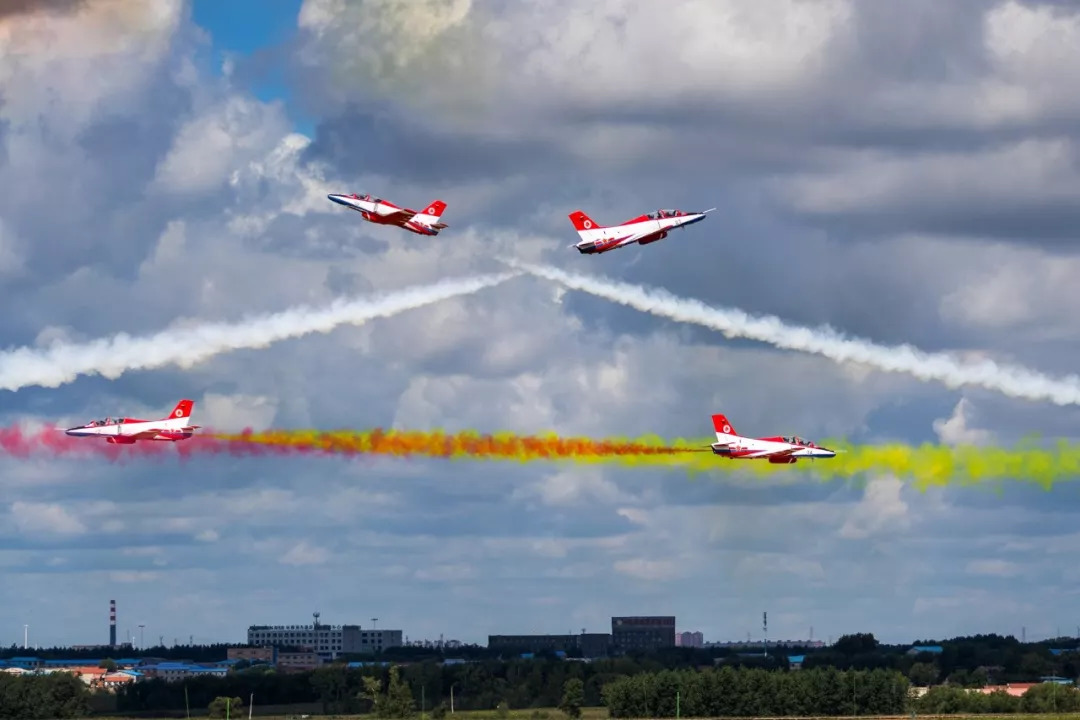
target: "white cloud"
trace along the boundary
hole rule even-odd
[[[112,582],[123,583],[147,583],[159,581],[161,577],[161,573],[156,571],[114,571],[109,573],[108,577]]]
[[[947,419],[936,419],[933,423],[933,428],[939,439],[943,444],[952,445],[965,445],[984,446],[994,443],[994,434],[987,430],[968,427],[968,417],[969,401],[965,398],[961,398],[955,407],[951,416]]]
[[[672,580],[683,577],[684,573],[675,562],[668,560],[651,560],[641,557],[629,559],[619,560],[614,563],[614,569],[619,573],[641,580],[661,582]]]
[[[861,540],[907,528],[911,522],[908,503],[902,498],[903,482],[896,477],[876,477],[867,484],[862,500],[851,509],[839,533],[841,538]]]
[[[476,577],[476,570],[472,565],[465,563],[452,563],[450,564],[433,564],[429,567],[417,568],[413,574],[414,579],[426,582],[455,582],[469,580]]]
[[[274,397],[266,395],[224,395],[208,392],[203,398],[201,417],[199,421],[203,425],[216,431],[229,432],[237,432],[249,428],[257,432],[270,428],[276,414],[278,401]]]
[[[616,483],[606,478],[603,470],[584,466],[568,468],[547,474],[531,487],[519,489],[514,492],[514,497],[538,497],[543,504],[551,506],[569,506],[582,505],[601,506],[624,502],[628,499],[619,488]]]
[[[195,194],[221,191],[232,176],[235,168],[266,154],[287,130],[280,114],[256,101],[234,96],[226,96],[219,105],[194,116],[181,126],[168,153],[159,163],[154,181],[155,188],[167,193]]]
[[[983,559],[981,560],[973,560],[967,563],[966,570],[969,574],[985,576],[1002,577],[1016,577],[1022,569],[1014,563],[1000,559]]]
[[[184,4],[182,0],[163,0],[151,3],[133,3],[126,0],[89,0],[78,3],[74,12],[54,14],[26,13],[6,16],[0,23],[0,87],[4,88],[5,103],[0,106],[0,117],[10,120],[20,129],[27,129],[44,115],[51,116],[50,130],[72,138],[91,115],[107,105],[115,110],[123,103],[129,103],[145,88],[150,75],[165,56],[181,21]]]
[[[289,549],[280,559],[281,563],[289,565],[320,565],[326,563],[329,558],[329,553],[326,549],[310,544],[306,540]]]
[[[32,533],[42,533],[68,535],[80,535],[87,531],[86,525],[78,518],[61,505],[57,503],[49,503],[17,501],[11,504],[10,515],[11,519],[21,532]]]

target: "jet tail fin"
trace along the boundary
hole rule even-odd
[[[581,210],[577,210],[568,215],[575,229],[583,240],[587,238],[585,232],[605,227],[593,221],[593,220]]]
[[[190,399],[181,399],[169,415],[162,419],[170,424],[169,426],[183,427],[190,420],[193,409],[194,401]]]
[[[439,221],[447,206],[446,203],[440,200],[435,200],[430,204],[421,212],[417,213],[410,218],[410,222],[420,226],[429,228],[436,231],[446,228],[448,225]]]
[[[725,436],[734,436],[738,434],[724,414],[713,414],[712,419],[715,433],[716,433],[718,440],[723,440]]]
[[[430,221],[437,221],[445,211],[447,206],[446,203],[440,200],[435,200],[425,208],[422,212],[417,214],[416,219],[424,218]]]

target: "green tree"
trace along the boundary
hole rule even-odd
[[[105,658],[100,662],[98,667],[106,669],[109,673],[117,671],[117,665],[115,661],[110,658]]]
[[[358,694],[358,697],[369,701],[372,705],[371,712],[379,716],[383,706],[383,696],[381,690],[382,684],[378,678],[371,676],[364,676],[362,680],[363,687]]]
[[[921,687],[926,687],[934,684],[937,680],[939,676],[939,671],[936,665],[932,663],[918,662],[913,664],[908,673],[908,677],[913,685]]]
[[[845,655],[854,655],[871,653],[878,649],[878,642],[872,633],[858,633],[840,636],[833,647],[835,652]]]
[[[570,678],[564,683],[562,700],[559,705],[559,709],[563,711],[568,717],[575,718],[579,718],[581,714],[581,708],[584,702],[584,684],[580,678]]]
[[[509,717],[509,708],[508,704],[505,700],[500,702],[499,702],[496,708],[496,715],[500,720],[504,720]]]
[[[385,699],[380,715],[385,718],[401,719],[410,718],[415,714],[415,701],[409,687],[400,677],[400,670],[397,666],[390,668],[389,681]]]
[[[243,708],[243,700],[239,697],[226,697],[218,696],[209,704],[208,709],[210,718],[242,717],[241,712]]]

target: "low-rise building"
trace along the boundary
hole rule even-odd
[[[609,654],[611,643],[611,635],[604,633],[580,633],[582,634],[551,635],[489,635],[488,642],[489,648],[526,652],[567,652],[575,651],[587,658],[603,657]]]
[[[317,614],[312,625],[252,625],[247,630],[247,642],[249,646],[271,646],[279,648],[301,648],[315,652],[325,660],[335,659],[343,654],[359,654],[372,653],[403,645],[403,631],[391,629],[364,629],[359,625],[331,625],[320,623]]]
[[[624,616],[611,618],[612,642],[617,651],[650,650],[675,646],[675,632],[676,618],[672,616]]]
[[[227,649],[227,659],[236,661],[245,660],[249,662],[263,662],[275,665],[277,656],[277,647],[269,646],[264,647],[231,647]]]

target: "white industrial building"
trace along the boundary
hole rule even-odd
[[[403,634],[402,630],[378,629],[364,629],[359,625],[327,625],[319,622],[319,614],[315,612],[313,625],[253,625],[248,628],[247,643],[252,646],[296,647],[309,649],[324,659],[335,659],[341,654],[377,652],[389,648],[402,646]]]

